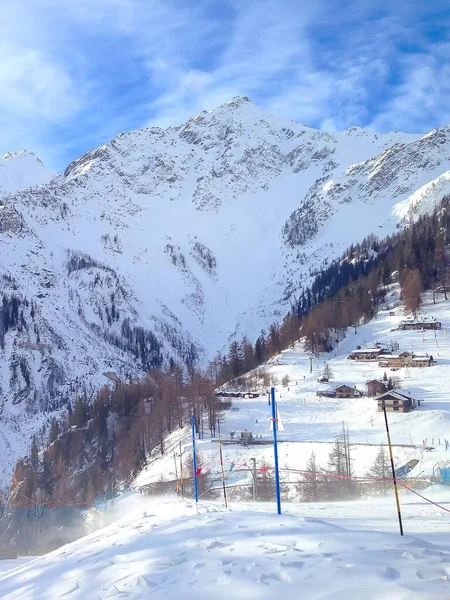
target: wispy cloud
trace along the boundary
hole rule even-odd
[[[450,121],[447,101],[450,84],[450,48],[446,41],[449,25],[444,5],[417,0],[412,8],[399,0],[393,0],[387,9],[368,1],[317,0],[313,3],[271,0],[199,0],[189,3],[179,0],[78,0],[40,1],[24,0],[20,3],[0,4],[0,129],[2,133],[0,151],[15,150],[24,146],[39,153],[51,166],[59,168],[84,151],[103,142],[123,130],[151,124],[175,125],[205,108],[209,109],[237,94],[249,95],[256,103],[269,110],[313,126],[338,129],[354,124],[381,130],[396,129],[422,132]]]

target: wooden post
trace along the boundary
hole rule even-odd
[[[385,403],[383,400],[382,405],[384,414],[385,424],[387,436],[390,458],[392,472],[394,491],[396,502],[398,517],[399,527],[400,531],[400,535],[403,536],[403,529],[400,504],[398,493],[397,479],[396,478],[394,464],[390,435],[389,428]]]
[[[223,493],[224,499],[225,508],[228,508],[227,499],[225,480],[225,477],[223,461],[222,446],[220,428],[220,424],[219,420],[217,421],[218,433],[219,449],[222,478]]]
[[[181,496],[183,500],[184,498],[184,479],[183,472],[182,453],[182,445],[181,440],[179,444],[180,458],[180,472],[181,492]]]

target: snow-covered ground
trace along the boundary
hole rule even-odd
[[[392,493],[384,498],[365,498],[352,502],[282,503],[283,515],[277,516],[274,504],[237,503],[231,489],[229,511],[218,502],[185,502],[171,497],[149,498],[133,493],[113,503],[116,521],[106,528],[47,555],[23,564],[0,561],[0,598],[27,600],[137,598],[226,599],[232,594],[243,599],[286,598],[309,600],[346,600],[350,597],[367,600],[443,600],[450,597],[450,564],[449,535],[450,489],[435,484],[421,492],[431,503],[402,488],[400,497],[405,535],[399,536],[396,507]],[[284,429],[280,434],[279,454],[281,468],[303,469],[313,449],[319,464],[325,466],[331,445],[341,430],[343,420],[349,428],[355,475],[365,475],[382,443],[386,443],[383,418],[373,398],[342,399],[317,397],[317,379],[328,360],[334,375],[331,384],[346,383],[364,391],[366,380],[383,377],[384,371],[377,363],[352,362],[346,357],[357,345],[371,347],[374,342],[399,344],[399,349],[431,354],[438,361],[434,367],[387,370],[388,376],[399,376],[403,389],[422,401],[419,409],[409,414],[389,414],[396,467],[415,457],[420,460],[410,477],[430,476],[436,463],[450,458],[443,441],[450,438],[449,422],[450,342],[447,337],[450,321],[447,302],[432,303],[431,296],[424,295],[423,314],[443,322],[441,331],[398,331],[398,324],[406,317],[400,305],[394,308],[397,293],[394,287],[389,310],[381,311],[375,320],[351,332],[332,353],[314,360],[311,374],[309,356],[299,345],[271,360],[265,368],[280,381],[287,374],[291,380],[288,386],[275,386]],[[270,441],[270,411],[266,395],[256,399],[233,399],[233,407],[240,411],[228,411],[221,427],[224,440],[231,431],[251,430],[259,438]],[[164,478],[174,479],[174,461],[181,441],[185,456],[190,452],[190,430],[175,431],[167,441],[165,456],[153,459],[136,480],[136,487]],[[249,476],[250,457],[273,464],[272,446],[225,445],[223,451],[229,486]],[[219,473],[218,443],[206,437],[196,443],[206,469]],[[423,440],[435,450],[424,450]]]
[[[20,557],[16,559],[0,559],[0,575],[7,572],[15,569],[30,562],[31,558],[25,557]]]
[[[316,382],[328,361],[333,373],[332,386],[345,383],[367,393],[366,381],[376,378],[381,379],[385,373],[400,379],[401,388],[422,402],[416,411],[405,414],[388,413],[396,467],[400,467],[411,459],[418,459],[419,463],[409,476],[430,476],[437,462],[450,459],[450,450],[446,452],[444,440],[450,440],[450,332],[449,302],[440,300],[434,305],[430,294],[424,294],[423,314],[441,321],[443,329],[436,331],[400,331],[396,328],[406,316],[401,306],[379,312],[376,319],[358,328],[355,334],[352,329],[333,352],[314,359],[310,373],[310,357],[300,344],[272,359],[265,367],[280,382],[286,374],[290,380],[289,386],[276,385],[276,394],[284,431],[279,433],[279,447],[280,467],[304,470],[311,451],[315,452],[318,464],[325,467],[332,443],[341,432],[343,421],[349,430],[354,472],[358,476],[364,476],[374,460],[381,444],[387,443],[383,414],[377,411],[377,402],[371,397],[348,399],[318,397],[316,391],[324,387]],[[271,410],[265,394],[256,399],[233,398],[233,407],[239,411],[226,411],[222,426],[222,439],[229,440],[231,431],[236,431],[236,437],[246,429],[262,440],[271,441]],[[418,355],[429,353],[438,363],[430,368],[402,368],[395,371],[379,367],[377,362],[366,363],[349,360],[347,355],[358,346],[372,347],[375,341],[382,343],[399,343],[399,351],[408,350]],[[239,468],[243,469],[244,477],[251,477],[246,469],[254,456],[261,465],[262,460],[273,461],[273,451],[271,445],[243,447],[237,444],[223,447],[225,467],[227,472],[231,469],[230,484]],[[140,485],[163,478],[174,479],[172,446],[168,456],[152,463],[138,478],[136,484]],[[197,442],[206,469],[219,473],[218,444],[206,437]],[[184,452],[190,452],[190,431],[184,431]],[[386,300],[392,306],[396,302],[397,292],[394,286],[391,297]],[[435,450],[424,450],[424,442]]]
[[[392,499],[327,504],[290,506],[287,513],[278,517],[273,506],[234,506],[228,511],[213,503],[200,504],[197,511],[194,504],[169,499],[130,498],[121,507],[126,516],[104,529],[44,556],[0,574],[0,593],[2,600],[87,600],[117,598],[139,599],[228,600],[232,596],[244,600],[262,600],[282,597],[287,600],[346,600],[350,598],[369,600],[442,600],[450,598],[450,550],[448,546],[449,527],[447,513],[412,499],[403,503],[405,534],[402,538],[396,530],[395,506]],[[450,500],[450,493],[443,491],[441,501]]]

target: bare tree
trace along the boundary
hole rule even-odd
[[[413,313],[414,317],[416,316],[421,304],[421,293],[423,290],[422,278],[420,272],[416,269],[412,270],[406,269],[402,275],[401,280],[402,295],[406,310]]]

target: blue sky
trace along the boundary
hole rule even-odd
[[[62,170],[69,161],[122,131],[150,125],[178,125],[201,110],[213,108],[235,95],[247,95],[257,104],[271,112],[317,127],[336,131],[354,124],[379,131],[400,130],[419,133],[450,123],[450,1],[394,0],[387,2],[332,0],[69,0],[21,0],[17,2],[0,2],[0,153],[26,148],[37,153],[51,169]]]

